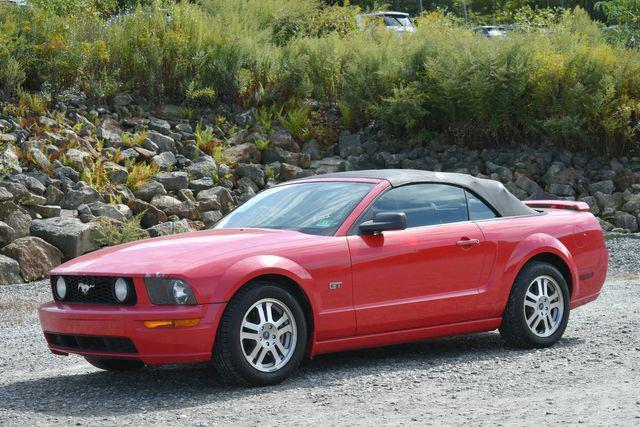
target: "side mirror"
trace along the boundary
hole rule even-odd
[[[359,225],[359,230],[363,233],[369,234],[383,232],[381,231],[401,230],[406,228],[406,215],[402,212],[380,212],[375,215],[373,220],[367,221]]]

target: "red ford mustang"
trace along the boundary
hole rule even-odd
[[[147,240],[106,249],[72,260],[50,272],[54,301],[40,307],[40,319],[50,349],[56,354],[80,354],[97,367],[109,370],[134,370],[149,365],[212,360],[221,378],[229,382],[258,385],[275,384],[293,373],[304,356],[498,329],[508,344],[522,348],[547,347],[559,340],[567,325],[570,310],[597,298],[606,276],[608,257],[601,228],[584,203],[568,201],[519,201],[498,182],[457,174],[404,170],[385,170],[338,173],[290,182],[262,192],[227,216],[212,230]]]

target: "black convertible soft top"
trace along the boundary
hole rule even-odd
[[[342,178],[356,179],[361,178],[387,180],[391,186],[396,187],[413,183],[440,183],[458,186],[467,189],[488,203],[502,216],[534,215],[539,213],[528,207],[507,190],[502,183],[488,179],[476,178],[467,174],[440,172],[406,169],[384,169],[380,170],[366,170],[332,173],[307,177],[297,181],[309,179]]]

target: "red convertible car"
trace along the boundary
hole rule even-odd
[[[74,259],[50,272],[54,300],[39,309],[41,324],[49,346],[55,354],[80,354],[96,367],[108,370],[133,370],[147,365],[211,361],[226,382],[255,385],[277,384],[295,371],[304,356],[499,329],[507,344],[522,348],[548,347],[558,341],[566,328],[570,310],[596,299],[606,278],[608,255],[600,225],[584,203],[569,201],[519,201],[497,182],[459,174],[404,170],[381,170],[330,174],[285,183],[260,193],[228,215],[211,230],[154,239],[108,248]]]

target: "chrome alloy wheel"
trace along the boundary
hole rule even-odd
[[[278,370],[290,360],[295,350],[297,338],[297,330],[294,316],[288,307],[282,302],[276,299],[266,298],[258,301],[250,307],[244,315],[240,331],[240,344],[246,360],[256,369],[263,372],[273,372]]]
[[[564,313],[564,297],[560,287],[556,280],[549,276],[545,276],[536,277],[530,284],[525,295],[524,308],[524,314],[526,323],[531,332],[540,337],[547,337],[553,334],[558,328],[562,322]]]

